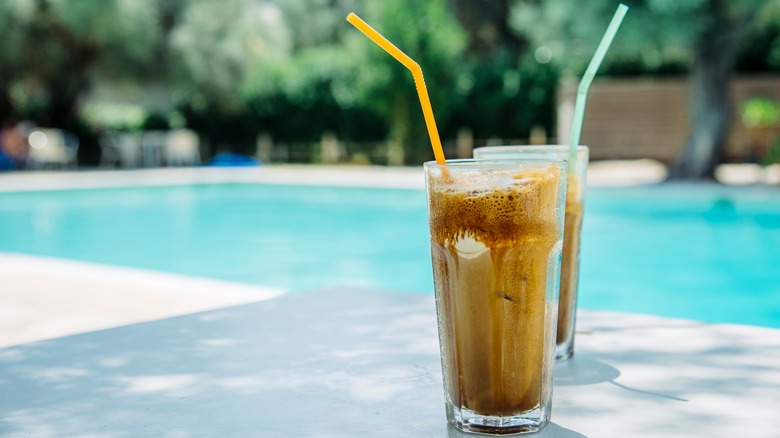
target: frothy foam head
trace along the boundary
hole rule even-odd
[[[462,237],[469,236],[488,247],[494,247],[514,244],[525,236],[531,235],[557,237],[556,217],[559,192],[559,183],[563,173],[560,168],[552,165],[546,168],[453,172],[446,176],[441,173],[431,172],[428,179],[431,236],[436,242],[453,247]]]

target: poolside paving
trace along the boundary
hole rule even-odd
[[[261,167],[235,168],[203,167],[191,168],[168,168],[124,170],[56,171],[24,172],[0,174],[0,191],[54,190],[65,189],[216,183],[233,182],[279,184],[409,188],[424,188],[424,178],[421,166],[409,167],[299,165],[270,165]],[[603,186],[648,184],[662,182],[666,176],[666,169],[661,163],[651,160],[634,160],[630,161],[604,161],[590,164],[588,175],[588,184]]]
[[[67,189],[172,185],[219,183],[247,183],[377,187],[408,188],[422,188],[424,184],[422,169],[401,167],[395,168],[379,166],[324,166],[284,165],[239,168],[202,167],[188,168],[168,168],[121,170],[61,171],[23,172],[0,174],[0,191],[56,190]]]
[[[269,299],[284,293],[281,289],[117,267],[33,256],[0,253],[0,347],[20,344],[190,313]]]
[[[0,173],[0,192],[36,190],[49,190],[137,186],[238,182],[251,183],[377,187],[408,188],[424,188],[422,166],[400,167],[345,165],[339,166],[317,165],[268,165],[259,167],[237,168],[204,167],[184,168],[156,168],[152,169],[20,172]],[[657,161],[649,159],[633,160],[609,160],[590,163],[587,175],[589,186],[619,186],[653,184],[664,181],[667,175],[666,166]],[[734,185],[780,184],[780,164],[764,167],[748,164],[722,164],[716,170],[716,177],[721,183]]]

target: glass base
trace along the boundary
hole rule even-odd
[[[500,416],[482,415],[465,408],[460,409],[447,402],[447,416],[448,422],[458,429],[464,432],[471,433],[491,435],[500,435],[530,433],[537,432],[543,428],[549,421],[549,409],[538,408],[510,416]]]
[[[568,359],[573,356],[574,352],[574,347],[573,336],[571,336],[568,341],[561,344],[556,345],[555,356],[555,361],[564,361]]]

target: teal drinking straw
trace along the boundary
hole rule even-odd
[[[569,173],[573,172],[576,168],[577,148],[580,138],[582,129],[587,92],[594,77],[621,24],[623,19],[627,12],[628,6],[620,3],[602,39],[579,84],[575,105],[574,116],[570,141],[569,158]]]

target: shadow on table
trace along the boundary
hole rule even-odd
[[[586,352],[581,352],[565,361],[556,363],[554,379],[554,384],[564,386],[575,386],[596,384],[606,382],[622,389],[650,396],[685,402],[689,400],[671,395],[635,388],[619,383],[615,381],[621,374],[618,369],[601,361],[596,359]]]
[[[588,352],[579,352],[567,360],[558,362],[555,364],[554,385],[574,386],[579,385],[588,385],[612,381],[620,376],[620,371],[616,368],[594,358]]]

